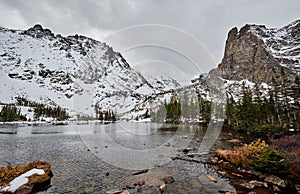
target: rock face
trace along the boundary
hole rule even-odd
[[[265,82],[266,83],[271,83],[274,76],[278,77],[282,77],[281,74],[283,72],[287,75],[294,75],[300,72],[300,19],[282,28],[276,29],[275,28],[269,29],[261,25],[246,25],[239,30],[236,27],[230,30],[226,43],[224,55],[222,61],[218,66],[217,70],[224,79],[233,80],[241,80],[246,79],[252,82],[259,83]]]

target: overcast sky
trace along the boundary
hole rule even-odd
[[[264,24],[268,27],[281,27],[299,18],[300,0],[182,0],[47,0],[0,0],[0,26],[9,28],[20,29],[27,29],[37,23],[39,23],[55,32],[63,35],[80,34],[100,40],[112,41],[106,36],[114,34],[118,30],[132,26],[148,24],[161,24],[172,30],[164,29],[165,33],[165,40],[159,50],[148,45],[134,49],[127,48],[121,49],[116,44],[114,50],[120,49],[130,64],[144,73],[151,72],[169,72],[171,76],[185,69],[189,69],[186,73],[188,74],[193,71],[196,75],[197,73],[189,63],[198,63],[194,53],[186,57],[185,49],[175,52],[178,48],[168,48],[167,43],[172,42],[174,38],[178,40],[177,45],[182,45],[189,41],[194,43],[197,38],[201,47],[199,51],[211,58],[203,61],[200,71],[204,72],[215,67],[221,61],[224,49],[227,34],[230,29],[236,25],[239,29],[247,23],[254,24]],[[182,35],[171,36],[167,33],[176,34],[175,30],[186,32],[191,35],[189,40],[180,37]],[[171,50],[175,54],[172,60],[164,60]],[[132,42],[131,38],[140,37],[142,32],[134,32],[134,37],[128,37],[128,41]],[[164,71],[160,68],[167,64],[170,68]],[[146,38],[149,33],[154,33],[146,30],[144,34]],[[196,49],[194,44],[189,50]],[[185,56],[180,60],[178,56]],[[173,65],[175,61],[180,64]],[[139,56],[147,56],[143,59]],[[157,33],[157,37],[161,35]]]

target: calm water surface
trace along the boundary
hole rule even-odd
[[[43,160],[47,161],[51,164],[54,175],[52,182],[52,187],[45,193],[103,193],[107,190],[121,188],[134,178],[131,175],[134,170],[147,168],[150,170],[149,176],[156,176],[153,172],[157,172],[157,176],[165,175],[172,175],[176,181],[168,187],[165,193],[218,193],[219,190],[235,191],[226,178],[218,175],[214,167],[206,164],[205,161],[209,160],[216,147],[222,146],[223,142],[218,139],[210,152],[197,154],[193,159],[204,162],[205,163],[197,163],[180,160],[172,160],[171,157],[183,155],[182,149],[189,147],[199,148],[207,130],[197,126],[187,125],[165,125],[149,123],[122,122],[103,125],[102,123],[92,123],[79,125],[75,123],[60,126],[56,125],[40,125],[36,126],[20,125],[0,125],[0,165],[6,165],[6,161],[12,164],[24,164],[36,160]],[[206,174],[214,175],[218,181],[217,183],[212,182],[207,179]]]

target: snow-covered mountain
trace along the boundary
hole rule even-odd
[[[173,78],[153,77],[146,78],[132,68],[120,54],[104,43],[79,35],[64,37],[58,34],[54,34],[48,29],[44,29],[39,24],[25,31],[0,28],[0,103],[5,104],[15,102],[16,97],[22,97],[32,101],[49,105],[57,105],[67,109],[70,115],[80,114],[84,115],[95,116],[95,112],[105,112],[112,109],[120,117],[126,119],[133,119],[145,115],[147,110],[154,110],[175,96],[189,96],[193,98],[201,97],[209,101],[221,102],[219,97],[223,98],[225,93],[232,95],[236,99],[240,97],[242,85],[245,84],[250,88],[260,87],[262,93],[267,94],[268,90],[272,90],[272,85],[284,85],[292,88],[295,83],[295,77],[300,75],[300,19],[282,28],[277,29],[273,28],[269,29],[261,25],[246,25],[239,30],[235,27],[229,32],[222,61],[216,69],[211,70],[208,74],[204,74],[193,80],[190,86],[181,87]]]
[[[239,30],[235,27],[228,33],[228,37],[226,43],[224,55],[222,61],[214,71],[217,70],[223,78],[230,80],[241,80],[246,79],[252,82],[259,83],[263,83],[263,82],[271,84],[273,78],[283,81],[283,73],[286,77],[286,79],[292,78],[300,74],[300,20],[297,20],[286,26],[281,28],[268,28],[262,25],[246,25]]]
[[[40,25],[37,25],[25,31],[0,28],[0,103],[9,103],[14,102],[16,97],[23,97],[29,100],[50,105],[57,105],[66,108],[70,114],[75,114],[94,115],[96,108],[101,111],[113,110],[122,115],[137,109],[137,107],[148,104],[147,99],[151,96],[156,100],[161,99],[155,95],[158,93],[167,93],[166,91],[175,86],[179,86],[178,83],[171,79],[154,80],[148,81],[138,72],[132,69],[120,53],[116,52],[106,44],[84,36],[76,35],[65,37],[52,33],[50,29],[45,29]]]

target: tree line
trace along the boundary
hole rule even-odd
[[[62,108],[59,106],[51,106],[45,105],[41,103],[38,103],[30,101],[23,97],[17,97],[16,99],[16,103],[8,104],[4,104],[1,110],[0,115],[0,120],[4,122],[18,121],[21,120],[25,121],[27,120],[26,116],[21,114],[21,109],[19,108],[20,106],[29,107],[28,111],[34,111],[34,119],[36,120],[40,118],[38,117],[50,117],[55,118],[59,120],[65,120],[69,118],[69,116],[64,108]],[[29,109],[32,108],[33,110]]]
[[[188,121],[200,121],[207,124],[209,122],[211,113],[211,101],[204,99],[201,95],[188,97],[188,92],[184,92],[184,94],[180,97],[176,96],[176,97],[172,96],[169,102],[165,100],[163,104],[158,109],[151,111],[150,115],[151,117],[151,121],[154,122],[159,122],[178,123]]]
[[[110,109],[106,111],[104,111],[97,105],[95,105],[94,110],[96,115],[96,119],[102,121],[113,121],[113,122],[117,120],[117,119],[116,115],[114,111]]]
[[[25,121],[27,120],[25,116],[21,114],[21,112],[20,108],[18,108],[13,104],[7,104],[3,106],[0,113],[0,118],[1,122],[9,122],[22,120]]]
[[[198,93],[196,96],[190,95],[188,91],[184,91],[180,97],[175,95],[174,93],[169,102],[166,101],[155,110],[151,111],[150,115],[153,122],[170,122],[197,121],[208,124],[211,119],[211,113],[218,114],[223,114],[225,118],[224,122],[225,126],[233,129],[252,130],[262,130],[269,131],[273,129],[286,128],[300,128],[300,76],[296,76],[288,79],[283,68],[278,73],[274,73],[272,80],[271,87],[263,91],[257,83],[253,88],[246,87],[245,83],[242,84],[240,96],[235,98],[232,93],[227,91],[227,99],[225,105],[216,106],[212,107],[212,102],[208,100],[202,95]],[[222,110],[226,107],[225,112]]]
[[[300,95],[300,80],[298,75],[294,80],[294,84],[286,79],[272,79],[272,89],[269,89],[267,95],[263,95],[257,84],[254,89],[255,90],[251,90],[243,84],[242,89],[242,96],[239,100],[235,100],[231,94],[227,93],[226,112],[226,116],[225,123],[232,128],[237,129],[251,129],[256,126],[256,128],[264,130],[270,130],[273,128],[289,128],[300,127],[299,103]]]
[[[37,119],[40,117],[50,117],[55,118],[59,120],[65,120],[69,118],[69,117],[65,109],[64,109],[59,106],[53,107],[49,106],[39,103],[38,103],[34,109],[34,118]]]

